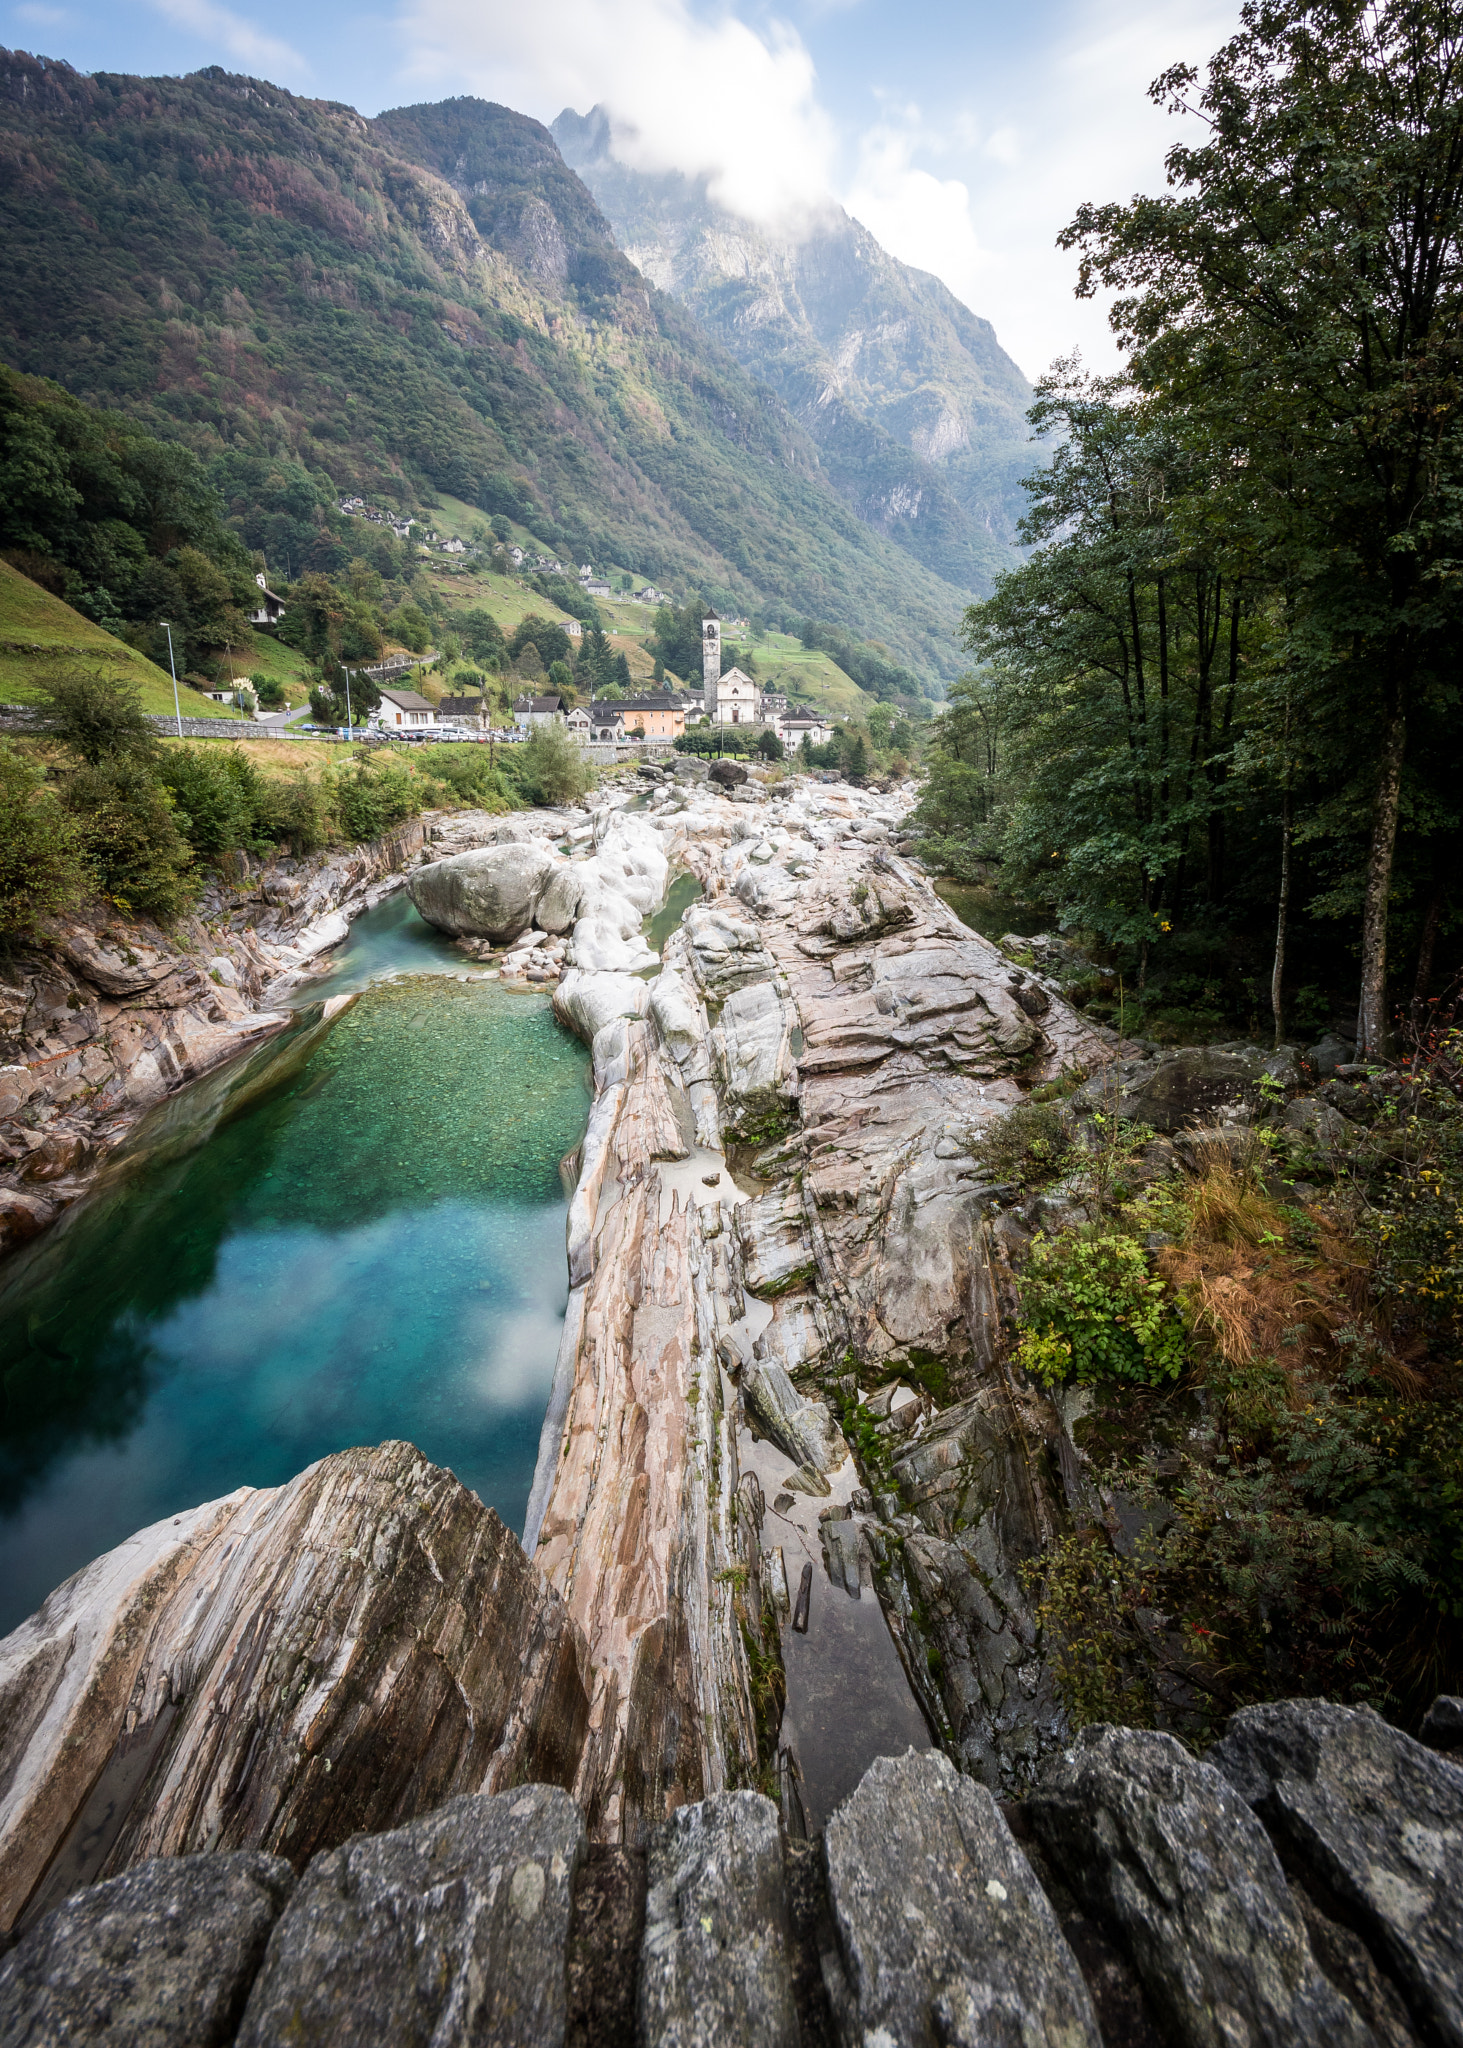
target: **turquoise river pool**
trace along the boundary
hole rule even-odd
[[[512,993],[474,975],[399,895],[360,919],[289,1035],[154,1112],[105,1183],[2,1272],[0,1298],[0,1634],[12,1628],[67,1576],[138,1528],[242,1485],[275,1486],[328,1451],[406,1437],[521,1528],[567,1295],[561,1157],[581,1139],[590,1096],[587,1051],[553,1022],[547,997]],[[361,989],[358,1000],[330,1023],[320,1021],[319,997]]]

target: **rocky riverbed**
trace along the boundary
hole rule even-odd
[[[147,1531],[76,1576],[0,1648],[0,1922],[21,1934],[0,1992],[0,2040],[93,2039],[102,2010],[151,2014],[149,2040],[750,2041],[1116,2043],[1463,2040],[1463,1971],[1457,1946],[1463,1771],[1368,1713],[1301,1703],[1240,1713],[1206,1763],[1156,1732],[1071,1729],[1046,1662],[1025,1568],[1074,1529],[1120,1544],[1122,1504],[1097,1498],[1074,1440],[1075,1404],[1026,1380],[1008,1359],[1014,1268],[1033,1229],[1082,1207],[1077,1180],[1026,1202],[997,1176],[985,1140],[1013,1106],[1081,1069],[1072,1116],[1120,1110],[1153,1132],[1144,1172],[1176,1174],[1199,1125],[1220,1143],[1300,1076],[1248,1047],[1158,1057],[1091,1024],[1064,999],[1059,968],[966,931],[897,846],[907,799],[793,779],[720,791],[689,765],[649,778],[645,808],[606,803],[560,818],[472,824],[408,857],[417,908],[509,979],[553,987],[556,1013],[592,1049],[594,1094],[568,1214],[569,1304],[523,1541],[407,1444],[338,1453],[273,1493],[242,1492]],[[830,1602],[875,1622],[821,1669],[803,1651]],[[702,890],[656,958],[642,932],[678,872]],[[830,1672],[846,1691],[844,1778],[820,1767]],[[1456,1740],[1463,1709],[1443,1701],[1429,1721],[1439,1749]]]

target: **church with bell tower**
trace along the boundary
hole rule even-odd
[[[722,673],[721,623],[714,610],[709,610],[702,622],[703,678],[704,705],[713,722],[722,725],[757,724],[761,718],[761,697],[754,680],[735,666]]]

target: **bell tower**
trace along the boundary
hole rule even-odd
[[[702,631],[703,678],[704,704],[708,712],[716,707],[721,670],[721,652],[720,623],[716,612],[712,610],[703,618]]]

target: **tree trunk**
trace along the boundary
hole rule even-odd
[[[1283,799],[1281,864],[1277,919],[1277,930],[1271,988],[1271,998],[1275,1033],[1274,1042],[1277,1049],[1284,1041],[1283,986],[1290,887],[1292,833],[1292,806],[1287,763],[1287,776]]]
[[[1406,717],[1399,691],[1391,698],[1384,730],[1367,872],[1363,919],[1361,979],[1357,1033],[1357,1055],[1361,1060],[1385,1058],[1388,1040],[1386,1002],[1388,903],[1399,810],[1401,778],[1406,738]]]
[[[1431,983],[1437,931],[1444,897],[1444,884],[1439,880],[1435,880],[1429,893],[1419,943],[1417,965],[1411,1006],[1414,1024],[1419,1026]]]

